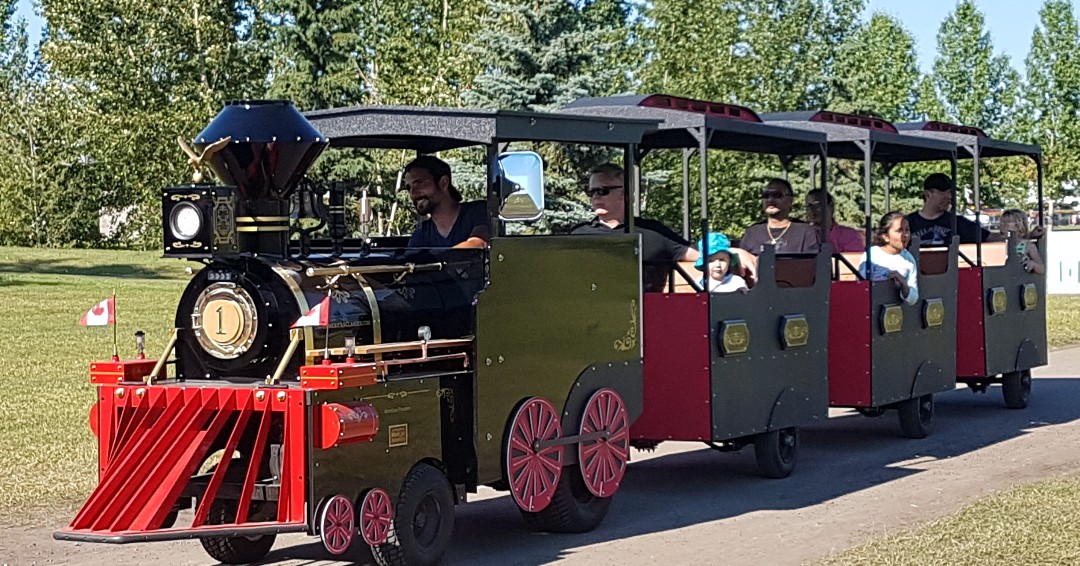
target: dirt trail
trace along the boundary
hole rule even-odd
[[[1004,410],[998,388],[980,396],[961,389],[939,396],[932,436],[923,440],[898,439],[894,413],[874,420],[846,412],[802,431],[799,467],[787,481],[756,478],[752,449],[739,454],[719,453],[697,444],[669,443],[652,454],[638,453],[605,521],[597,531],[583,535],[545,535],[527,531],[506,494],[482,492],[474,503],[458,509],[456,530],[446,565],[569,564],[801,564],[850,547],[866,539],[948,514],[983,496],[1021,483],[1080,471],[1080,360],[1080,348],[1051,352],[1051,366],[1036,371],[1031,407],[1022,411]],[[79,564],[101,566],[140,564],[204,565],[213,563],[195,541],[116,546],[56,542],[50,533],[71,518],[64,515],[48,525],[6,528],[0,535],[0,564]],[[281,536],[266,562],[287,565],[365,563],[371,559],[362,550],[352,554],[347,562],[331,562],[316,539],[300,535]]]

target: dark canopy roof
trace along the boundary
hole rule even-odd
[[[765,114],[761,116],[766,123],[824,133],[828,136],[829,157],[862,160],[865,153],[854,142],[873,142],[872,159],[877,162],[894,163],[951,159],[957,150],[954,142],[899,134],[897,128],[889,122],[880,119],[825,111],[801,111]]]
[[[619,145],[639,142],[644,134],[656,128],[656,122],[554,114],[479,109],[393,106],[359,106],[307,112],[305,116],[325,136],[329,138],[331,147],[350,147],[408,149],[429,153],[463,147],[513,141],[547,141],[609,145]]]
[[[949,141],[961,147],[976,147],[980,157],[1028,156],[1033,157],[1041,155],[1041,146],[991,139],[981,129],[965,126],[936,121],[915,122],[901,123],[896,125],[901,134]],[[962,151],[957,157],[973,157],[968,151]]]
[[[559,112],[587,115],[623,118],[661,120],[658,128],[646,135],[641,144],[642,148],[657,149],[696,148],[699,144],[695,130],[711,132],[710,148],[780,155],[802,155],[821,154],[825,137],[821,134],[763,124],[757,114],[745,107],[657,94],[579,99],[563,107]]]

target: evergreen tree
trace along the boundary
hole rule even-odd
[[[603,24],[617,19],[625,21],[627,15],[619,5],[610,3],[574,2],[567,0],[540,0],[529,2],[488,2],[489,14],[467,49],[482,64],[483,72],[473,80],[473,88],[463,94],[464,101],[471,106],[516,110],[550,111],[579,98],[615,94],[628,80],[630,69],[625,66],[628,49],[627,29]],[[589,167],[612,156],[601,151],[541,145],[537,148],[544,157],[547,167],[545,179],[549,195],[544,229],[564,231],[590,214],[580,189]]]

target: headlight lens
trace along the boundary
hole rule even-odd
[[[201,230],[203,221],[201,214],[197,207],[190,203],[185,202],[177,205],[172,211],[170,218],[170,229],[174,237],[181,240],[189,240],[195,238]]]

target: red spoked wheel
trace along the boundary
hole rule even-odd
[[[320,537],[327,551],[334,555],[340,555],[347,551],[352,542],[355,532],[355,510],[352,502],[346,497],[342,495],[331,496],[323,505],[319,517]]]
[[[365,542],[372,546],[380,545],[386,542],[392,523],[394,514],[389,495],[383,490],[375,487],[367,492],[361,502],[360,519],[360,530]]]
[[[623,401],[616,391],[609,388],[603,388],[594,393],[587,402],[582,419],[581,434],[586,435],[602,431],[608,432],[607,437],[579,442],[578,451],[580,468],[588,490],[597,497],[609,497],[617,490],[624,475],[629,458],[629,419]]]
[[[524,510],[534,512],[542,510],[550,504],[562,473],[563,454],[562,445],[539,447],[539,442],[559,439],[562,434],[559,416],[550,402],[541,398],[531,398],[520,407],[511,419],[507,443],[506,461],[510,490],[517,505]]]

